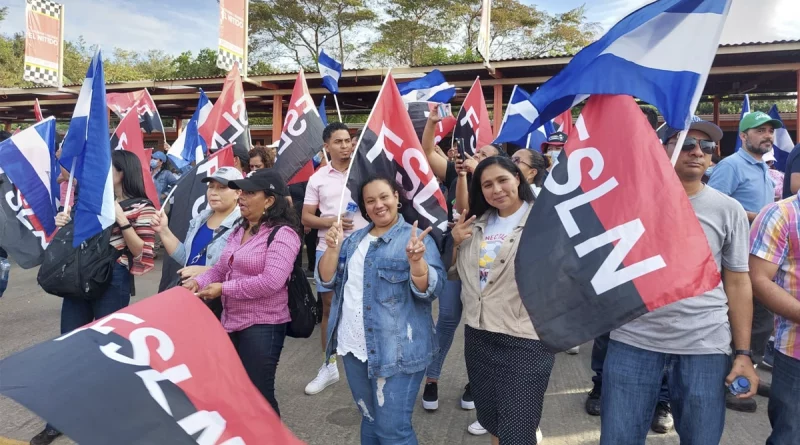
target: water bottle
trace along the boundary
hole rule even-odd
[[[737,376],[734,380],[729,386],[729,390],[734,396],[742,394],[746,394],[750,389],[750,383],[748,379],[742,376]]]
[[[344,215],[343,218],[351,220],[355,217],[355,215],[358,210],[358,205],[354,202],[349,202],[346,207],[346,210]]]
[[[5,258],[0,258],[0,298],[7,288],[11,266],[10,262]]]

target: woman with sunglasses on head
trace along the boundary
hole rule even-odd
[[[542,154],[530,149],[518,149],[511,157],[512,162],[518,167],[526,180],[530,185],[535,197],[537,197],[541,191],[547,172],[547,162]]]
[[[154,268],[154,256],[155,234],[151,226],[151,222],[156,212],[155,208],[146,196],[141,163],[137,156],[127,151],[117,150],[112,152],[112,177],[115,199],[115,223],[111,233],[110,244],[121,254],[114,265],[109,286],[103,294],[91,299],[64,298],[62,302],[61,315],[61,334],[65,334],[128,306],[133,292],[133,276],[141,276]],[[48,423],[44,429],[29,442],[33,445],[47,445],[63,434]],[[56,215],[56,226],[63,227],[73,218],[69,208]],[[82,197],[76,187],[75,198],[78,202]]]
[[[225,248],[212,268],[182,285],[204,300],[221,299],[223,307],[221,322],[228,333],[250,378],[278,415],[280,411],[275,396],[275,375],[286,334],[287,324],[291,320],[288,307],[288,281],[300,247],[299,218],[285,198],[290,193],[277,171],[271,169],[261,169],[252,173],[245,179],[229,181],[228,188],[242,191],[238,203],[242,218],[233,229]]]
[[[229,188],[230,181],[243,179],[241,172],[233,167],[220,167],[212,176],[204,178],[202,182],[207,183],[206,199],[209,206],[191,221],[184,241],[179,240],[169,229],[169,221],[165,213],[158,212],[153,220],[153,227],[156,233],[159,233],[164,247],[173,260],[183,266],[178,272],[174,282],[181,282],[193,278],[210,269],[218,260],[234,227],[241,216],[238,204],[241,191]],[[219,319],[222,309],[221,298],[209,301],[209,306]]]
[[[411,226],[399,213],[401,192],[395,180],[379,176],[372,176],[363,182],[358,192],[358,205],[369,225],[345,238],[340,221],[336,222],[324,239],[328,247],[317,265],[317,278],[326,287],[335,289],[328,326],[326,358],[336,354],[342,356],[347,378],[354,400],[361,411],[361,444],[418,444],[411,420],[416,398],[426,369],[437,350],[430,305],[443,288],[445,275],[436,244],[428,235],[430,227],[420,233],[415,222]]]
[[[455,247],[450,275],[461,279],[465,319],[465,357],[469,379],[480,425],[492,434],[492,443],[535,444],[542,440],[538,427],[542,412],[543,400],[555,358],[539,340],[529,315],[522,302],[515,280],[515,261],[521,235],[534,201],[533,193],[521,170],[508,158],[492,157],[482,161],[475,170],[469,193],[470,207],[468,215],[462,215],[452,230]]]

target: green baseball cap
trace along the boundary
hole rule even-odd
[[[740,132],[746,132],[747,130],[759,127],[765,124],[771,124],[775,129],[783,127],[783,123],[778,119],[774,119],[767,114],[759,111],[752,112],[745,115],[740,122],[739,129]]]

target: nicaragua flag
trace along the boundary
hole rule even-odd
[[[323,96],[323,97],[320,103],[318,110],[320,117],[324,126],[328,125],[325,102],[326,100],[326,96]]]
[[[318,60],[318,65],[319,71],[322,76],[322,84],[333,94],[338,94],[338,82],[342,73],[342,64],[338,62],[329,56],[321,49]]]
[[[77,247],[84,241],[101,232],[115,222],[115,202],[113,185],[108,117],[102,55],[99,48],[94,54],[81,89],[67,134],[62,145],[61,165],[72,172],[80,187],[80,193],[75,206],[75,228],[73,246]]]
[[[17,187],[40,222],[48,237],[56,231],[55,218],[57,211],[57,200],[60,194],[60,189],[56,181],[61,172],[55,157],[56,146],[55,142],[56,126],[55,117],[50,117],[24,130],[13,135],[8,139],[0,143],[0,166],[12,183]]]
[[[196,110],[191,118],[188,122],[184,131],[180,134],[167,153],[169,157],[179,170],[194,162],[202,160],[207,152],[207,145],[204,139],[199,135],[199,129],[205,122],[212,108],[212,105],[201,88]]]
[[[744,116],[751,112],[750,104],[749,95],[745,94],[744,100],[742,106],[742,110],[740,116],[740,123]],[[735,151],[737,151],[741,148],[742,142],[737,130],[737,134],[735,147]]]
[[[776,159],[776,169],[781,172],[785,171],[785,166],[789,155],[794,147],[794,144],[788,131],[785,126],[782,127],[775,130],[773,146],[774,146],[774,155]],[[774,104],[768,114],[772,118],[783,122],[781,118],[776,104]]]
[[[447,82],[442,74],[439,70],[435,69],[423,77],[407,82],[396,84],[404,102],[428,101],[430,102],[447,103],[455,96],[455,87]]]
[[[622,95],[634,96],[657,107],[669,126],[678,129],[686,129],[702,94],[710,68],[718,47],[722,30],[730,8],[731,0],[661,0],[642,7],[621,20],[601,38],[579,52],[563,70],[540,87],[530,98],[538,116],[530,128],[535,128],[585,99],[589,94]],[[687,48],[691,48],[692,56],[687,58]]]
[[[497,137],[494,142],[498,144],[509,142],[520,147],[534,149],[541,152],[541,144],[547,140],[548,136],[555,131],[552,121],[547,121],[541,126],[531,131],[531,125],[535,119],[535,110],[529,99],[530,95],[523,89],[516,84],[513,90]]]

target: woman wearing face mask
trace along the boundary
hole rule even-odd
[[[279,416],[280,412],[275,395],[275,376],[286,333],[287,323],[291,320],[288,307],[288,281],[300,246],[299,219],[285,198],[290,192],[274,168],[254,171],[245,179],[228,181],[229,188],[242,191],[239,201],[241,219],[234,228],[219,259],[210,269],[182,285],[204,300],[222,299],[223,311],[221,321],[240,357],[249,377]]]
[[[411,420],[416,399],[426,366],[431,362],[436,351],[436,341],[431,313],[431,303],[444,286],[445,274],[436,245],[428,235],[430,227],[420,233],[416,223],[409,225],[397,211],[401,207],[399,188],[394,180],[374,175],[363,182],[358,194],[359,209],[370,224],[346,238],[338,221],[328,232],[325,240],[328,247],[318,263],[317,277],[326,287],[335,289],[328,326],[326,356],[341,355],[353,397],[361,412],[361,444],[418,444]]]
[[[547,142],[542,143],[541,150],[544,154],[550,158],[550,167],[548,168],[548,172],[558,164],[558,158],[563,148],[567,141],[567,135],[562,132],[555,132],[549,136]]]
[[[544,157],[539,153],[533,150],[527,149],[519,149],[511,157],[512,162],[518,167],[526,180],[530,185],[535,197],[539,195],[545,178],[545,174],[547,167],[547,163]]]
[[[515,277],[515,259],[522,231],[532,207],[534,196],[520,169],[508,158],[492,157],[481,162],[475,170],[469,193],[470,215],[460,217],[452,232],[455,246],[450,274],[461,279],[465,319],[465,359],[479,422],[492,436],[492,443],[535,444],[542,440],[538,428],[542,413],[543,399],[555,358],[539,340],[517,289]]]
[[[153,218],[153,229],[158,233],[167,252],[173,259],[184,267],[178,271],[176,282],[192,279],[211,268],[218,260],[237,221],[240,217],[240,211],[237,204],[241,191],[229,188],[229,182],[243,179],[242,173],[231,167],[221,167],[212,176],[202,179],[208,186],[206,197],[209,206],[189,223],[189,227],[184,242],[178,239],[168,227],[169,222],[166,214],[160,212]],[[209,306],[218,318],[221,316],[222,306],[220,299],[210,300]]]

